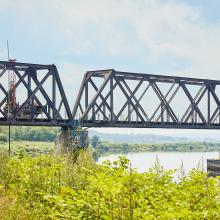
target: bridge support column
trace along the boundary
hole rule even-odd
[[[87,148],[89,143],[88,138],[88,132],[87,128],[83,128],[80,124],[75,124],[71,127],[65,127],[61,128],[61,132],[56,141],[56,152],[60,154],[64,154],[70,152],[74,149],[79,148]]]
[[[68,152],[68,146],[70,141],[71,133],[71,129],[66,127],[62,127],[61,130],[61,131],[58,137],[57,136],[56,145],[56,153],[60,154],[64,154]]]

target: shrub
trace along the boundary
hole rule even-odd
[[[138,173],[131,168],[129,160],[123,156],[117,161],[112,162],[107,161],[102,165],[95,164],[89,151],[79,151],[77,159],[71,155],[63,157],[49,155],[32,158],[24,156],[10,158],[0,154],[1,163],[0,170],[0,219],[127,219],[220,219],[220,178],[208,178],[206,173],[194,169],[186,176],[181,177],[176,183],[173,179],[174,170],[166,170],[158,163],[146,173]]]

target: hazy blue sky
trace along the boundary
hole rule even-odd
[[[111,0],[40,0],[36,1],[24,0],[0,0],[0,59],[4,61],[7,57],[6,46],[6,39],[10,41],[11,57],[23,62],[41,63],[46,64],[55,63],[58,68],[70,102],[73,103],[82,77],[86,70],[109,68],[114,68],[118,70],[176,75],[220,79],[220,66],[219,62],[220,52],[220,1],[214,0]]]

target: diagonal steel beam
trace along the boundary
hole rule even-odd
[[[123,87],[116,75],[115,74],[114,78],[116,82],[119,86],[121,90],[124,94],[126,98],[127,98],[129,102],[132,106],[137,115],[144,124],[146,122],[140,113],[138,109],[132,101]]]
[[[81,103],[79,103],[79,107],[81,112],[82,115],[83,113],[83,109]]]
[[[108,99],[111,95],[111,94],[116,87],[117,85],[115,82],[114,85],[113,85],[111,90],[110,88],[110,90],[106,95],[104,98],[105,100],[109,100]],[[113,114],[113,117],[111,118],[115,117],[115,113],[113,111],[113,101],[110,105],[112,114]],[[103,105],[104,107],[104,102],[101,102],[100,105],[100,109]],[[96,109],[95,114],[97,114],[98,110],[99,109]],[[111,79],[110,80],[111,82]]]
[[[108,120],[109,120],[105,113],[96,102],[95,104],[97,107],[98,111],[100,111],[105,119]],[[93,117],[92,115],[91,119]]]
[[[24,79],[27,75],[30,75],[30,73],[28,73],[28,69],[21,77],[21,75],[17,69],[14,69],[15,72],[18,77],[20,82],[22,82],[24,86],[25,86],[29,93],[30,94],[32,94],[33,91],[30,88],[28,84]],[[34,94],[33,99],[38,103],[39,107],[40,105],[42,110],[49,120],[51,120],[52,119],[48,112],[44,109],[42,104],[40,100],[39,100]],[[15,87],[18,88],[18,86]]]
[[[81,119],[84,119],[92,107],[93,106],[94,106],[97,99],[100,95],[103,90],[110,79],[113,75],[113,71],[109,72],[106,76],[106,77],[101,85],[93,98],[90,102],[88,106],[85,110],[82,116],[81,115]]]
[[[168,113],[174,122],[178,122],[178,119],[172,109],[169,104],[164,97],[162,93],[156,83],[152,81],[151,86],[160,100],[162,102],[163,102]]]
[[[213,121],[213,124],[216,118],[216,114],[219,112],[219,108],[217,105],[217,107],[213,113],[209,121],[209,123],[212,123]]]
[[[143,97],[146,93],[150,86],[150,83],[149,83],[138,99],[138,102],[140,102]],[[124,120],[128,120],[128,117],[130,117],[130,116],[134,110],[132,108],[130,111],[130,115],[127,115],[129,116]],[[147,121],[149,121],[149,117],[148,116]]]
[[[89,72],[86,72],[86,73],[83,78],[79,91],[77,97],[72,113],[72,117],[75,118],[76,116],[77,110],[79,106],[79,103],[82,97],[84,89],[85,89],[85,86],[89,79],[90,79],[91,75]]]
[[[180,84],[184,91],[186,95],[190,101],[194,106],[194,108],[198,114],[203,123],[206,124],[206,121],[203,115],[197,105],[195,105],[195,102],[188,90],[183,82],[180,82]]]
[[[14,116],[13,115],[12,120],[16,119],[16,118],[21,112],[24,108],[27,103],[31,100],[31,97],[32,99],[38,90],[39,92],[39,90],[50,75],[50,72],[48,72],[41,81],[41,83],[40,81],[38,85],[32,92],[32,93],[25,101],[21,106]]]
[[[64,91],[63,86],[61,80],[59,76],[59,74],[55,65],[52,66],[53,74],[54,74],[56,83],[60,94],[63,100],[63,101],[67,115],[69,120],[72,121],[73,118],[72,115],[69,105],[67,100],[66,95]],[[54,106],[55,113],[57,116],[57,114],[62,118],[60,114],[57,110],[56,107],[53,102],[51,102],[52,106]],[[44,89],[41,87],[42,93]],[[46,96],[47,93],[44,92]],[[48,95],[47,97],[49,98]]]
[[[150,120],[152,120],[155,116],[158,111],[162,106],[163,102],[161,101],[157,108],[155,110],[153,114],[152,115]],[[172,89],[175,84],[175,81],[171,86],[170,88],[164,97],[166,99],[169,94],[170,93]],[[157,117],[156,121],[160,121],[158,120],[160,119],[162,114],[165,110],[165,108],[163,108],[161,114]],[[169,101],[168,102],[169,104]]]
[[[39,89],[45,99],[49,105],[49,107],[55,111],[55,116],[56,114],[58,118],[62,119],[62,117],[54,105],[54,103],[53,103],[48,95],[42,86],[40,87],[39,88]],[[40,85],[38,84],[40,83],[38,79],[34,77],[32,77],[32,78],[36,85]],[[62,99],[64,99],[63,94],[62,96],[62,92],[61,95]],[[51,74],[51,70],[50,69],[48,73]],[[66,108],[65,110],[67,110]],[[63,101],[64,103],[64,100]]]
[[[0,103],[0,108],[2,108],[3,104],[8,100],[8,91],[6,95]],[[19,86],[22,81],[20,78],[19,80],[15,85],[16,88]],[[27,73],[25,73],[22,75],[22,79],[24,79],[27,75]]]
[[[215,116],[218,112],[218,111],[220,108],[220,101],[214,90],[212,85],[209,83],[207,83],[208,90],[209,90],[217,105],[217,107],[211,117],[209,122],[211,123],[215,117]]]
[[[189,117],[192,113],[194,109],[193,106],[194,105],[190,102],[189,106],[186,111],[183,115],[181,119],[181,123],[185,121],[186,122],[187,122],[188,118],[186,121],[185,118],[186,116],[187,118],[187,114]],[[194,96],[194,100],[195,102],[200,95],[202,91],[203,90],[205,85],[203,84],[200,88],[195,97]],[[188,114],[189,112],[191,110],[190,114]]]
[[[203,97],[207,90],[207,87],[205,87],[205,88],[199,97],[197,101],[195,101],[195,105],[198,106],[199,103]],[[195,107],[194,105],[187,117],[185,121],[186,123],[188,121],[190,117],[193,113],[193,111],[195,108]]]
[[[8,68],[4,68],[1,72],[0,74],[0,78],[3,76],[7,69]]]
[[[132,99],[132,96],[133,98],[135,94],[138,90],[142,84],[144,80],[142,79],[141,79],[138,84],[135,88],[132,93],[131,92],[129,97]],[[118,119],[122,113],[129,103],[128,101],[128,99],[122,107],[118,114],[117,113],[116,120],[118,120]],[[131,113],[131,109],[128,113],[127,119],[130,115]],[[136,106],[138,106],[139,101],[137,99]]]
[[[212,118],[212,122],[215,123],[215,122],[217,119],[217,118],[220,114],[220,108],[217,107],[214,114],[213,114]]]
[[[171,96],[167,102],[169,105],[170,103],[176,94],[179,89],[179,86],[176,87],[178,88],[176,88]],[[173,88],[176,84],[175,81],[171,86],[167,93],[166,94],[164,98],[167,99],[168,95],[169,95]],[[155,121],[156,122],[158,122],[161,117],[162,119],[162,115],[166,109],[166,108],[163,107],[161,112]],[[161,106],[162,108],[162,102],[161,102],[155,112],[156,112],[158,111]],[[154,117],[156,113],[154,114],[153,115],[151,119],[154,118]]]
[[[104,102],[105,106],[110,110],[108,111],[111,111],[111,107],[110,106],[107,102],[106,100],[100,92],[100,97],[102,100],[102,101],[100,104],[101,106],[102,102],[103,102]],[[97,93],[98,89],[97,86],[95,84],[91,78],[90,77],[89,81]]]
[[[123,78],[122,80],[123,84],[124,84],[131,96],[130,100],[131,99],[132,100],[133,98],[135,102],[135,106],[140,109],[142,113],[146,119],[145,121],[149,120],[148,119],[148,116],[140,104],[135,96],[136,95],[132,95],[132,92],[130,88],[127,84]],[[141,86],[139,85],[137,89]],[[129,116],[130,115],[130,111],[128,115]],[[143,80],[141,83],[142,85]],[[130,104],[129,101],[128,103]]]
[[[58,111],[59,113],[63,104],[63,100],[61,100],[59,105],[58,107]]]

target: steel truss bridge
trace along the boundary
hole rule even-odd
[[[116,71],[112,69],[106,70],[90,71],[86,72],[82,81],[75,104],[72,111],[67,99],[62,83],[55,65],[43,65],[24,63],[0,61],[0,125],[52,126],[56,126],[70,128],[79,125],[83,127],[102,127],[147,128],[169,128],[192,129],[220,129],[220,81],[214,80],[148,74],[124,72]],[[8,88],[8,74],[13,73],[16,78],[14,89],[16,92],[16,104],[10,109],[11,96],[12,92]]]

